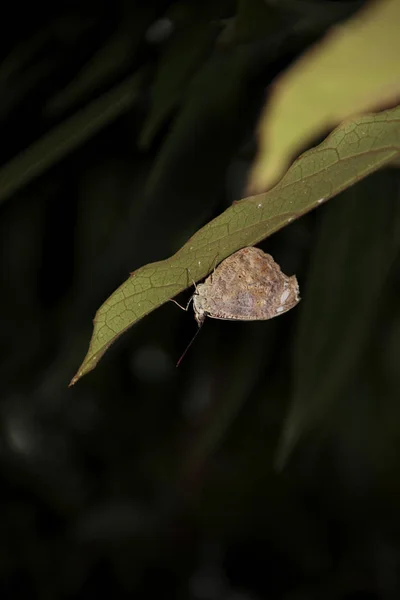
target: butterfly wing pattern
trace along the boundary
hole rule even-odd
[[[223,261],[203,283],[198,285],[193,297],[193,304],[196,321],[200,327],[207,316],[216,319],[249,321],[270,319],[286,312],[295,306],[300,300],[298,283],[295,276],[288,276],[284,274],[271,255],[264,253],[260,248],[247,247],[238,251]]]

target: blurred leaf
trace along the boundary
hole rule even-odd
[[[253,39],[261,35],[265,35],[274,23],[274,19],[276,12],[274,8],[270,6],[263,0],[238,0],[237,26],[236,28],[239,40],[246,40]]]
[[[311,209],[382,166],[393,158],[398,151],[400,132],[399,122],[400,108],[374,115],[366,116],[338,128],[318,147],[306,153],[297,161],[278,185],[267,193],[245,199],[235,204],[200,230],[170,259],[146,265],[138,270],[110,296],[98,311],[94,323],[94,330],[88,353],[71,384],[94,368],[107,349],[120,335],[141,318],[198,280],[206,276],[214,265],[242,247],[253,245]]]
[[[237,7],[237,14],[227,22],[226,26],[218,38],[218,44],[226,45],[249,42],[261,37],[266,37],[270,35],[271,31],[277,27],[277,10],[262,0],[238,0]]]
[[[261,375],[265,373],[265,365],[274,348],[277,330],[275,322],[267,332],[261,327],[247,327],[243,332],[241,343],[222,353],[225,361],[217,360],[222,348],[216,339],[212,344],[212,348],[207,354],[207,361],[211,364],[218,364],[218,379],[213,385],[208,410],[202,412],[201,425],[190,437],[190,445],[185,453],[184,464],[184,479],[187,479],[190,474],[199,470],[220,447],[249,397]],[[194,380],[193,385],[198,389],[198,381]],[[199,373],[198,364],[195,370]],[[205,376],[201,373],[200,380]],[[234,371],[236,377],[231,377]],[[249,355],[252,359],[248,360]]]
[[[101,47],[68,86],[49,101],[46,107],[46,111],[53,115],[64,111],[84,96],[92,93],[111,78],[116,76],[129,66],[135,51],[154,15],[155,10],[153,4],[147,3],[144,7],[139,7],[134,20],[123,24],[120,28],[105,45]]]
[[[379,299],[394,261],[400,250],[400,206],[395,192],[397,181],[394,173],[387,172],[377,174],[346,192],[341,200],[326,208],[321,221],[303,302],[295,356],[295,385],[293,402],[287,418],[280,446],[278,462],[282,465],[303,433],[313,428],[322,419],[329,421],[332,417],[332,409],[339,405],[345,389],[356,370],[359,361],[364,352],[373,327]]]
[[[206,11],[199,6],[193,5],[193,11],[189,10],[184,21],[173,35],[160,61],[151,93],[151,107],[150,112],[144,124],[139,143],[144,147],[148,146],[164,121],[185,92],[185,87],[190,79],[195,73],[198,66],[210,50],[217,33],[217,26],[210,22]]]
[[[165,142],[162,146],[151,173],[147,189],[149,194],[155,194],[165,179],[170,180],[174,166],[178,165],[180,173],[187,157],[194,153],[195,170],[198,177],[202,170],[198,168],[199,158],[202,154],[200,145],[206,135],[204,153],[206,157],[202,160],[213,167],[223,168],[221,162],[231,156],[232,139],[235,134],[235,128],[231,124],[237,122],[243,102],[243,96],[246,92],[246,61],[241,53],[217,53],[206,63],[193,80],[186,95],[183,108],[177,117]],[[187,167],[180,175],[180,179],[185,179]],[[208,157],[214,155],[211,162]]]
[[[26,70],[28,65],[33,59],[44,44],[45,40],[45,34],[43,30],[39,30],[30,37],[24,40],[14,47],[4,58],[0,63],[0,81],[3,86],[9,85],[25,67]],[[25,72],[25,77],[28,75]]]
[[[78,195],[77,220],[75,233],[76,247],[75,253],[76,257],[75,273],[78,281],[78,285],[82,292],[86,284],[94,287],[94,266],[103,253],[110,252],[110,242],[121,228],[121,222],[126,222],[128,212],[128,206],[132,205],[132,197],[128,185],[129,179],[133,173],[131,158],[126,157],[125,165],[122,157],[118,160],[111,161],[108,156],[107,159],[98,159],[97,163],[90,168],[82,179]],[[103,262],[104,278],[106,270]]]
[[[343,26],[332,31],[324,41],[310,50],[276,81],[273,93],[265,108],[260,123],[260,149],[249,180],[249,189],[253,192],[259,192],[270,188],[286,169],[291,157],[317,135],[348,118],[369,110],[382,108],[396,102],[400,94],[400,38],[399,34],[400,4],[399,0],[382,0],[369,5]]]
[[[40,140],[5,165],[0,171],[0,203],[16,191],[57,162],[72,150],[83,143],[108,124],[129,109],[137,99],[143,74],[142,70],[93,102],[47,134]]]

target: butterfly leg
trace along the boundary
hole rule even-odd
[[[195,290],[197,294],[197,286],[194,280],[192,278],[192,283],[195,289]],[[187,278],[189,284],[189,276],[190,270],[188,267],[187,272]],[[190,303],[190,302],[189,300],[188,307]],[[190,301],[192,299],[191,297]]]
[[[174,303],[180,308],[185,311],[188,311],[189,306],[193,299],[193,296],[191,296],[185,308],[184,306],[183,306],[179,304],[176,300],[172,299],[168,300]]]

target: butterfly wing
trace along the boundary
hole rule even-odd
[[[220,264],[214,272],[199,289],[198,304],[205,315],[215,319],[252,321],[269,319],[285,312],[299,302],[297,278],[286,276],[271,256],[256,248],[249,247],[241,250],[232,255]]]

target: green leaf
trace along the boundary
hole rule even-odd
[[[341,201],[333,204],[324,212],[315,246],[306,288],[303,292],[303,300],[295,353],[293,401],[286,420],[278,454],[278,463],[281,467],[303,434],[332,421],[334,410],[340,414],[353,414],[353,408],[347,404],[343,407],[344,399],[348,402],[350,388],[375,326],[379,300],[400,247],[400,206],[397,195],[398,179],[396,173],[378,173],[344,193]]]
[[[119,336],[140,319],[210,272],[216,263],[243,247],[255,244],[321,203],[390,161],[398,154],[400,147],[400,107],[385,112],[360,118],[338,128],[319,146],[300,157],[277,186],[268,192],[239,201],[196,233],[178,252],[169,259],[144,266],[131,275],[110,297],[97,312],[94,323],[94,330],[88,353],[71,384],[94,368],[107,349]]]
[[[82,68],[78,74],[65,88],[50,99],[45,108],[46,113],[50,115],[59,114],[69,109],[71,105],[79,101],[85,96],[98,89],[108,81],[114,78],[128,68],[146,29],[150,24],[156,10],[152,4],[146,3],[146,6],[139,7],[134,20],[130,19],[122,25],[120,29],[98,50]]]
[[[7,85],[10,86],[18,79],[18,75],[25,69],[29,68],[32,69],[32,65],[33,59],[44,45],[45,41],[45,35],[43,31],[39,30],[36,34],[31,35],[31,37],[26,38],[10,51],[10,53],[3,58],[0,63],[0,82],[3,87],[3,95]]]
[[[93,102],[47,134],[0,169],[0,202],[5,199],[56,163],[72,150],[83,143],[104,127],[129,109],[137,99],[144,72],[140,71]]]
[[[261,38],[265,38],[278,28],[280,24],[278,20],[278,16],[276,8],[268,4],[263,0],[238,0],[237,9],[237,15],[234,21],[234,28],[235,32],[234,39],[236,43],[240,43],[252,41]]]
[[[224,358],[224,366],[220,365],[219,369],[220,381],[223,388],[223,394],[219,394],[218,385],[214,392],[216,403],[212,402],[212,411],[191,438],[190,449],[186,452],[185,467],[188,473],[196,471],[209,460],[211,455],[215,453],[231,430],[246,400],[248,400],[254,390],[255,383],[265,371],[265,365],[275,350],[277,325],[275,322],[266,335],[265,327],[250,327],[244,330],[240,344],[232,348]],[[216,340],[213,340],[212,347],[204,358],[207,365],[215,364],[219,353],[221,349]],[[273,453],[276,442],[276,437],[271,443],[271,453]],[[235,377],[229,377],[228,373],[235,372]],[[253,358],[249,361],[249,356]]]
[[[178,102],[180,102],[186,91],[186,86],[195,73],[198,66],[211,49],[218,30],[214,24],[209,22],[207,12],[195,6],[188,13],[184,21],[168,43],[167,48],[160,61],[151,93],[151,108],[142,130],[139,143],[142,147],[147,147],[160,127]]]
[[[241,114],[247,104],[243,101],[248,93],[247,72],[249,65],[248,57],[240,51],[217,52],[205,63],[193,79],[186,92],[183,106],[161,148],[151,172],[147,188],[148,195],[156,195],[158,189],[170,184],[171,173],[178,169],[180,179],[186,179],[189,173],[198,178],[201,171],[199,167],[199,157],[204,156],[203,161],[206,167],[202,183],[210,176],[210,172],[217,172],[229,161],[232,154],[232,145],[237,143],[238,132],[242,130]]]
[[[285,171],[292,157],[316,137],[348,118],[395,104],[400,95],[400,37],[399,33],[400,13],[400,2],[396,0],[382,0],[369,3],[343,26],[333,29],[321,43],[315,45],[275,82],[270,100],[266,104],[260,123],[260,143],[259,152],[250,177],[249,189],[253,192],[264,191],[273,185]]]

